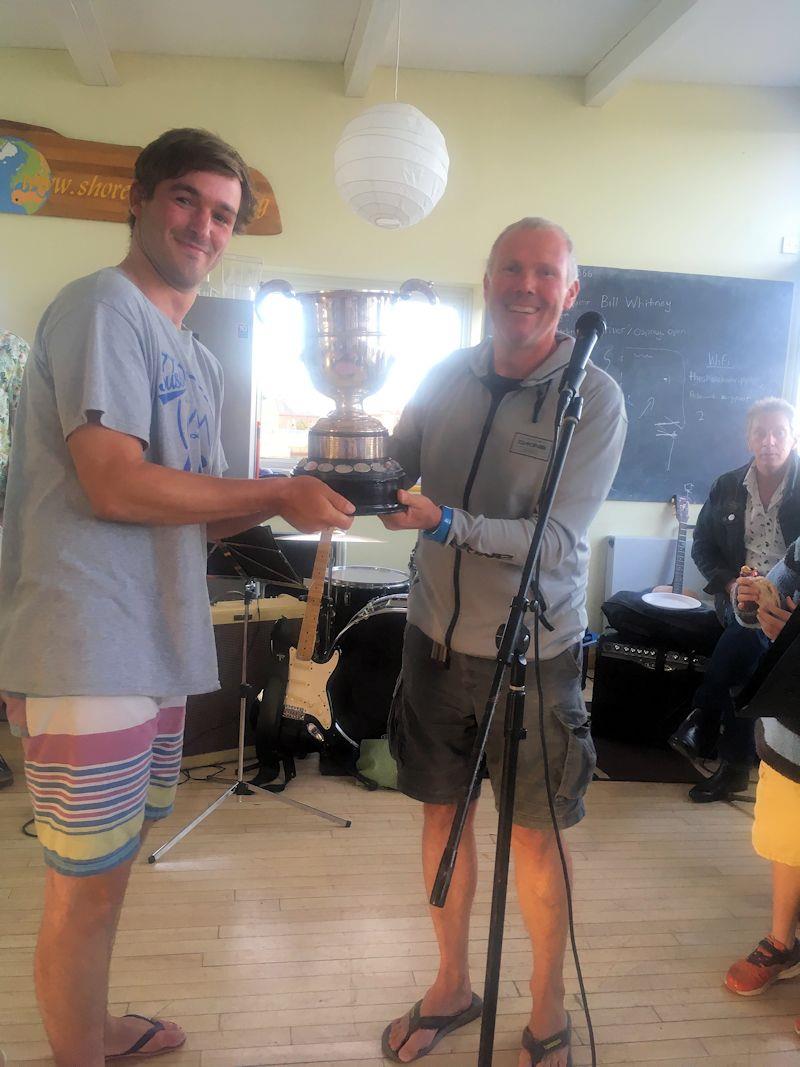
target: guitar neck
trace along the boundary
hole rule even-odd
[[[686,546],[688,526],[679,522],[679,528],[676,547],[676,552],[672,588],[673,593],[682,594],[683,590]]]
[[[306,606],[295,657],[299,660],[312,660],[316,642],[317,628],[322,601],[325,578],[331,551],[332,530],[325,530],[321,534],[308,591]]]

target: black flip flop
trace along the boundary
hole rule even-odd
[[[530,1067],[534,1067],[544,1061],[545,1057],[556,1051],[565,1048],[570,1049],[567,1062],[567,1067],[573,1067],[573,1061],[571,1053],[571,1017],[567,1011],[567,1023],[564,1029],[544,1039],[536,1039],[528,1027],[523,1030],[522,1039],[522,1047],[531,1057]]]
[[[176,1045],[164,1047],[151,1052],[142,1051],[155,1035],[167,1029],[162,1021],[134,1013],[128,1013],[123,1017],[140,1019],[151,1024],[148,1030],[124,1052],[105,1057],[106,1061],[112,1062],[125,1058],[150,1058],[179,1050],[185,1042],[186,1038],[185,1033],[183,1041]]]
[[[481,998],[473,993],[471,1004],[463,1011],[447,1016],[420,1016],[422,1000],[418,1001],[411,1010],[409,1017],[409,1029],[399,1048],[402,1048],[411,1036],[419,1030],[433,1030],[437,1031],[433,1039],[410,1060],[400,1060],[398,1050],[394,1050],[389,1044],[392,1022],[385,1029],[382,1036],[382,1050],[385,1057],[393,1062],[402,1063],[415,1061],[425,1056],[447,1035],[477,1018],[481,1015],[483,1006]]]

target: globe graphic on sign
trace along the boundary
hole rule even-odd
[[[43,154],[30,143],[17,137],[0,137],[0,212],[34,215],[46,203],[50,195],[52,184],[52,177],[49,165]]]

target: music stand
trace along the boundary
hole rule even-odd
[[[283,592],[305,596],[307,591],[302,579],[296,572],[280,548],[269,526],[257,526],[231,537],[224,538],[209,545],[207,557],[207,576],[211,578],[236,578],[261,582],[267,595],[277,595]]]
[[[288,593],[306,597],[307,588],[282,549],[269,526],[258,526],[213,544],[207,558],[207,577],[214,579],[223,578],[238,578],[247,581],[247,574],[257,567],[261,572],[267,596]],[[332,642],[335,636],[333,632],[332,577],[339,547],[346,549],[334,532],[327,576],[327,591],[323,596],[321,620],[323,628],[319,638],[318,647],[321,655],[330,655]],[[320,534],[312,535],[287,535],[288,539],[300,542],[318,540]]]
[[[229,788],[194,819],[164,844],[148,856],[148,863],[154,863],[221,805],[230,796],[245,797],[260,793],[345,828],[351,825],[350,821],[276,793],[266,787],[244,781],[244,759],[246,712],[255,687],[247,683],[248,625],[252,600],[259,597],[263,587],[305,593],[306,589],[276,545],[272,532],[268,527],[255,527],[235,537],[222,539],[214,543],[208,554],[207,571],[213,577],[237,577],[245,581],[242,644],[237,777],[233,780],[218,779],[229,784]]]

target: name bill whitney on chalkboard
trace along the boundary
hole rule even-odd
[[[668,299],[662,299],[651,297],[643,297],[638,295],[634,297],[624,297],[601,294],[600,309],[605,309],[623,307],[629,310],[645,310],[657,308],[668,314],[672,309],[672,301]]]

